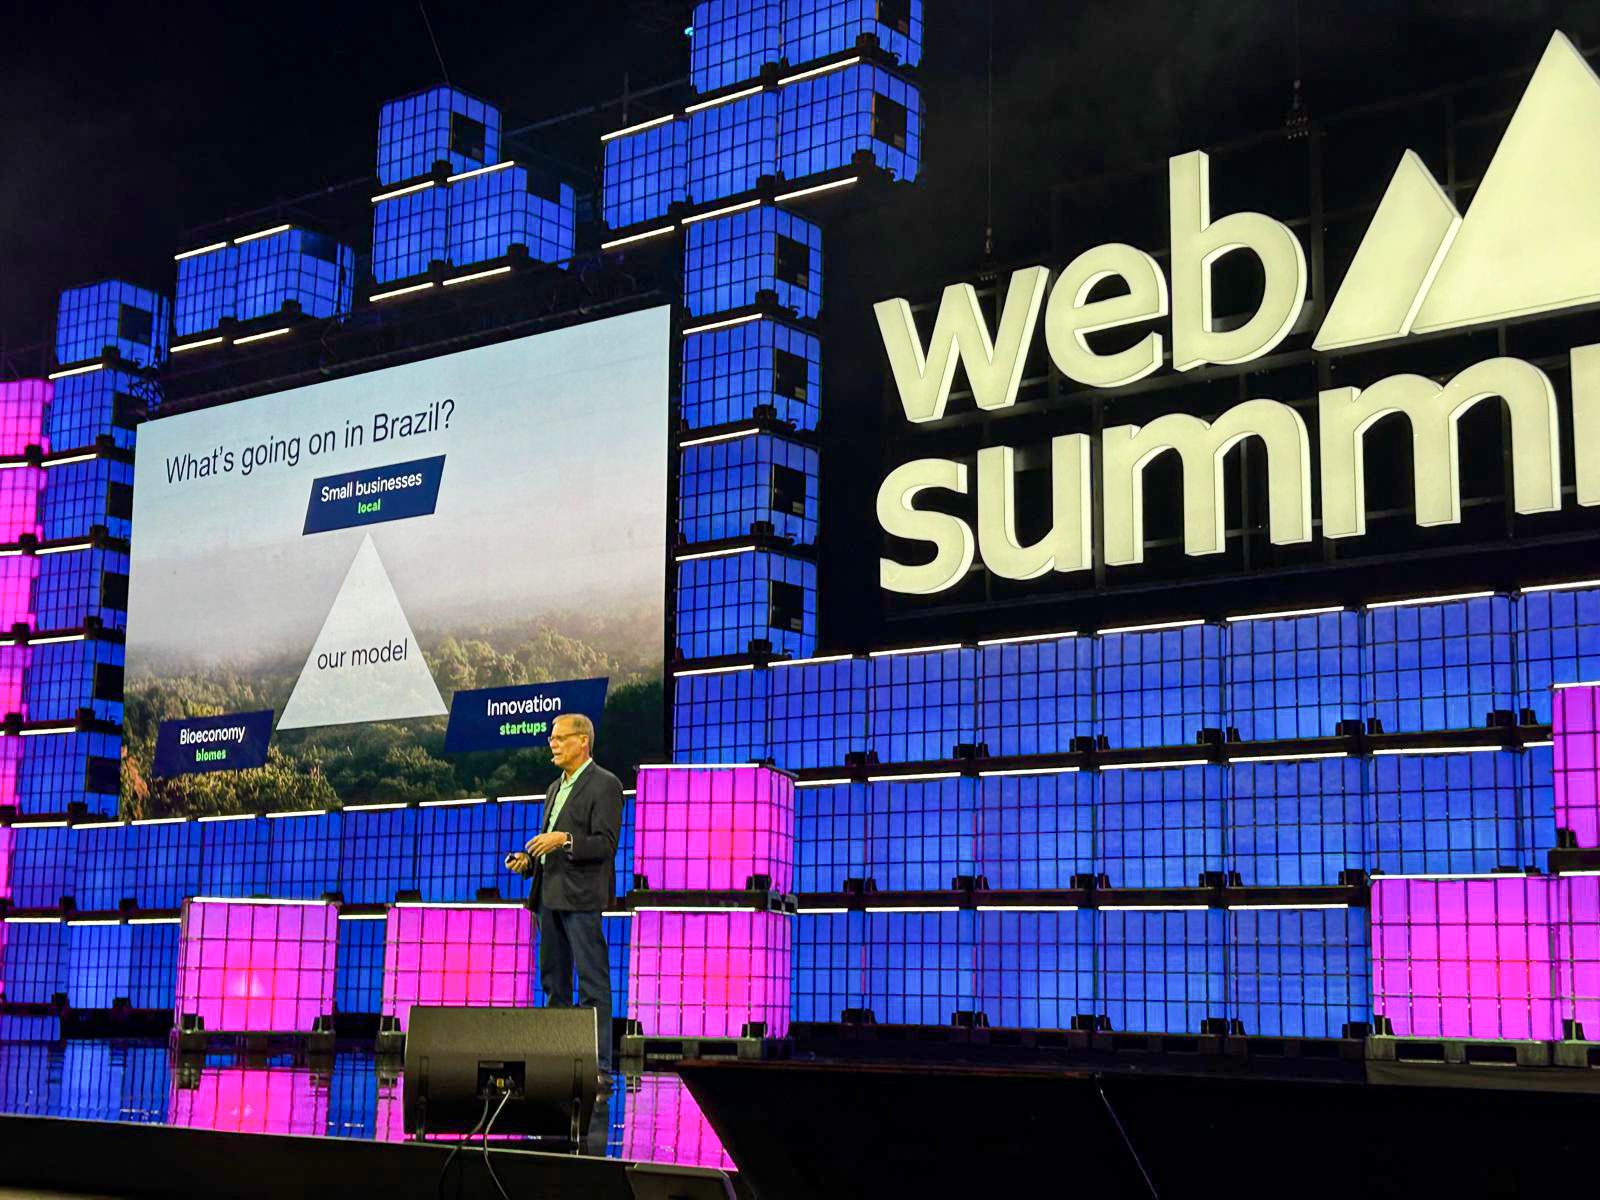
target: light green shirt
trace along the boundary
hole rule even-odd
[[[554,798],[551,802],[544,828],[545,832],[553,831],[570,793],[576,781],[592,762],[592,758],[587,760],[569,775],[564,774]],[[541,863],[546,856],[541,856]]]

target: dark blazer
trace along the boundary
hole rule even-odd
[[[533,882],[527,906],[537,911],[541,906],[563,911],[603,911],[614,902],[615,867],[614,861],[623,815],[623,790],[619,779],[592,760],[581,772],[552,830],[572,835],[571,849],[552,851],[541,865],[536,859],[530,873]],[[560,787],[560,778],[547,789],[544,811],[547,815]]]

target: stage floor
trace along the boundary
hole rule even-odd
[[[256,1054],[232,1051],[180,1056],[170,1051],[166,1041],[75,1039],[60,1041],[0,1041],[0,1114],[69,1118],[245,1133],[350,1138],[389,1142],[404,1141],[400,1060],[379,1058],[369,1050],[341,1047],[334,1055],[309,1058],[302,1053]],[[639,1075],[615,1074],[610,1094],[601,1093],[583,1153],[592,1156],[733,1170],[731,1160],[676,1074],[652,1072]],[[534,1140],[495,1138],[506,1147],[551,1148]]]

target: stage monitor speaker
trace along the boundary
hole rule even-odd
[[[473,1131],[483,1117],[487,1101],[491,1113],[500,1108],[493,1132],[582,1139],[589,1127],[597,1094],[597,1031],[595,1010],[588,1008],[531,1009],[415,1005],[411,1010],[405,1050],[403,1094],[405,1131],[409,1134]]]
[[[736,1194],[726,1174],[717,1169],[684,1167],[650,1163],[634,1163],[626,1166],[626,1176],[634,1200],[735,1200]]]

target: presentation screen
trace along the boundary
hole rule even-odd
[[[552,778],[547,737],[555,716],[581,711],[598,725],[597,759],[628,779],[635,763],[662,750],[668,470],[669,311],[659,308],[147,422],[138,435],[128,622],[123,814],[130,817],[264,811],[531,793]]]

